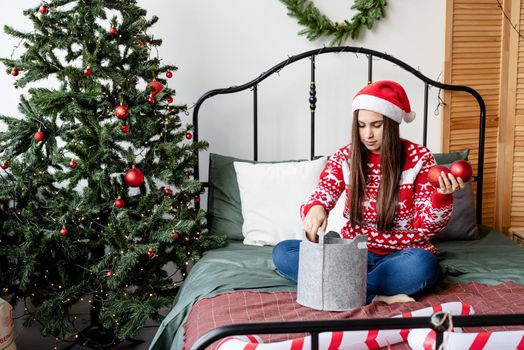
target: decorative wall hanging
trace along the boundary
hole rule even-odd
[[[305,35],[311,41],[323,36],[332,36],[331,45],[340,45],[349,38],[353,40],[358,39],[364,28],[371,29],[377,21],[385,16],[385,8],[387,4],[386,0],[356,0],[350,9],[358,11],[350,21],[346,20],[341,23],[332,21],[326,16],[314,5],[313,1],[307,0],[280,0],[288,9],[288,15],[297,18],[299,24],[307,28],[299,32],[300,35]]]

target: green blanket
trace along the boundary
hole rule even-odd
[[[193,268],[184,283],[174,303],[173,307],[160,326],[150,347],[153,350],[178,350],[182,348],[184,330],[181,326],[185,321],[193,304],[200,299],[228,291],[246,289],[252,290],[283,291],[296,290],[296,285],[277,274],[274,270],[271,255],[272,247],[247,246],[237,241],[231,243],[226,247],[206,252],[202,258]],[[435,243],[439,250],[439,258],[444,274],[440,287],[456,283],[478,282],[493,285],[507,281],[513,281],[524,285],[524,270],[521,265],[524,260],[524,250],[499,233],[486,227],[481,227],[481,239],[473,241],[448,241]]]

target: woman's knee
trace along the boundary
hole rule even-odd
[[[440,268],[437,257],[429,251],[423,249],[417,248],[411,248],[403,251],[403,255],[406,260],[406,263],[409,264],[413,272],[419,275],[420,279],[428,280],[427,281],[428,284],[432,284],[436,282],[440,273]]]
[[[290,260],[293,260],[294,256],[298,259],[299,250],[300,242],[299,240],[287,240],[277,243],[274,247],[272,253],[272,258],[274,263],[277,268],[282,267],[280,266],[289,264]]]

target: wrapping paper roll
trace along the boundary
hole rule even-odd
[[[368,350],[375,349],[407,341],[410,334],[416,330],[405,329],[400,330],[378,330],[360,331],[328,332],[319,334],[319,349],[326,350]],[[303,350],[310,349],[311,341],[311,336],[284,341],[271,343],[262,343],[259,337],[251,336],[237,336],[224,339],[217,348],[217,350],[240,350],[247,349],[268,350]],[[449,302],[401,314],[393,317],[415,317],[430,316],[436,312],[445,312],[454,315],[470,315],[474,313],[473,309],[470,305],[459,302]],[[427,336],[427,333],[423,334],[421,333],[420,337]],[[427,349],[423,347],[419,349]]]
[[[0,350],[16,350],[16,346],[14,342],[13,312],[12,306],[7,302],[0,297]]]

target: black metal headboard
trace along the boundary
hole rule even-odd
[[[379,58],[391,62],[412,74],[424,82],[423,140],[423,146],[427,145],[428,95],[430,86],[453,91],[462,91],[470,94],[478,101],[480,124],[479,131],[478,158],[477,175],[473,178],[477,182],[476,201],[476,209],[477,223],[480,223],[482,214],[482,199],[484,156],[485,125],[486,109],[484,101],[479,93],[471,87],[460,85],[450,85],[435,81],[422,74],[416,69],[402,61],[388,54],[360,47],[340,46],[338,47],[326,47],[309,51],[290,57],[274,66],[251,81],[239,86],[234,86],[227,88],[211,90],[199,98],[194,107],[193,113],[194,135],[194,140],[198,142],[198,113],[203,102],[216,95],[229,94],[251,89],[253,93],[253,134],[254,146],[253,160],[258,161],[258,84],[268,77],[294,62],[307,58],[311,59],[311,80],[308,100],[311,112],[310,121],[311,126],[310,133],[310,156],[312,160],[315,155],[315,116],[317,97],[315,74],[316,70],[315,61],[316,56],[329,53],[346,53],[363,54],[367,56],[368,74],[368,83],[373,82],[373,58]],[[194,170],[194,178],[199,180],[199,167],[198,162]]]

